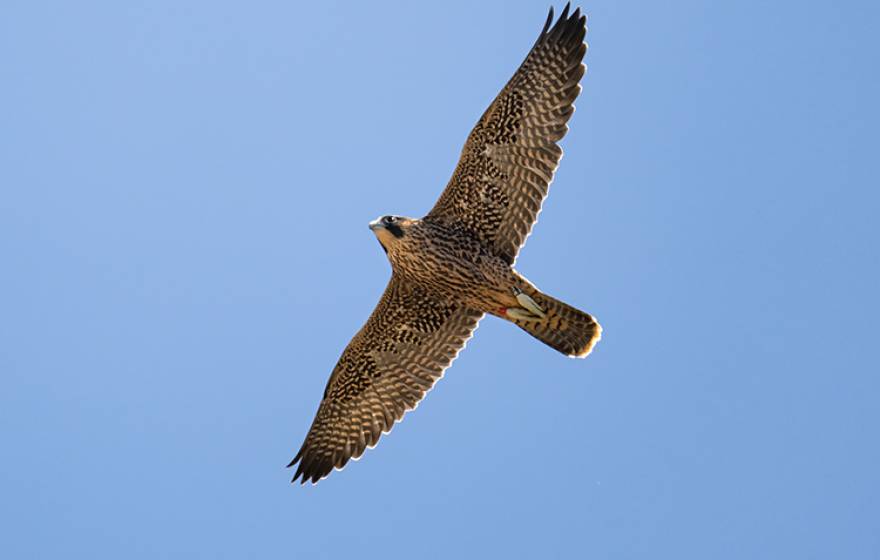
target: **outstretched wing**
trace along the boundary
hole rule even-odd
[[[359,458],[367,447],[377,443],[382,433],[386,432],[422,399],[462,349],[483,316],[483,312],[440,301],[421,289],[392,276],[383,296],[368,321],[347,346],[331,375],[314,421],[300,450],[288,467],[299,463],[293,481],[301,476],[301,484],[309,480],[314,483],[326,476],[335,468],[340,469],[352,458]]]
[[[567,4],[558,21],[551,27],[553,12],[552,8],[542,32],[521,66],[482,116],[468,137],[453,175],[441,197],[426,218],[459,225],[470,231],[511,265],[536,220],[563,151],[556,143],[568,132],[567,122],[574,111],[573,103],[580,91],[579,82],[585,71],[582,61],[585,51],[586,18],[578,9],[569,17]]]

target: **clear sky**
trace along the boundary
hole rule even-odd
[[[5,2],[0,7],[0,551],[0,558],[444,558],[457,557],[667,559],[877,558],[880,554],[880,368],[876,357],[878,302],[878,5],[874,2],[589,2],[587,74],[551,196],[516,267],[544,290],[598,316],[605,337],[586,361],[566,359],[508,324],[490,317],[427,399],[362,459],[314,487],[289,486],[286,465],[299,447],[339,353],[372,310],[389,277],[389,265],[366,223],[384,213],[420,216],[429,209],[450,176],[466,134],[530,48],[546,16],[548,2],[163,2]]]

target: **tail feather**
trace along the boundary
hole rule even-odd
[[[572,357],[586,357],[601,338],[602,329],[598,322],[590,315],[534,289],[528,291],[528,295],[544,310],[545,317],[534,320],[525,320],[506,317],[511,321],[534,337],[560,352]]]

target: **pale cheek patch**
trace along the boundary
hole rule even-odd
[[[380,229],[376,231],[376,235],[380,242],[384,247],[388,247],[394,240],[394,236],[389,233],[386,229]]]

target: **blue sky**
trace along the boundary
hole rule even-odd
[[[466,134],[529,49],[546,16],[547,2],[340,3],[159,1],[142,5],[114,2],[5,2],[0,10],[0,427],[3,443],[0,557],[17,558],[477,557],[704,558],[876,558],[880,552],[880,470],[877,343],[878,273],[878,5],[866,2],[593,2],[582,5],[589,14],[587,73],[550,198],[516,266],[542,289],[598,316],[605,329],[603,341],[586,361],[568,360],[509,325],[490,318],[423,404],[365,457],[313,488],[291,487],[285,466],[302,441],[337,356],[371,311],[389,276],[388,262],[365,224],[380,214],[420,215],[429,209],[450,176]]]

